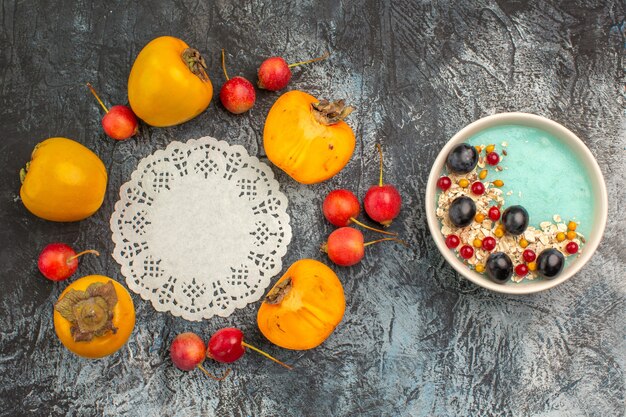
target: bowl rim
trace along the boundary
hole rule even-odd
[[[471,123],[460,130],[450,138],[439,153],[433,164],[427,181],[425,201],[427,221],[430,233],[439,250],[446,260],[458,273],[480,286],[496,292],[510,294],[529,294],[547,290],[556,286],[566,281],[574,275],[589,261],[599,245],[605,230],[608,214],[608,196],[605,181],[599,166],[594,156],[581,139],[571,131],[560,124],[545,117],[529,113],[517,112],[508,112],[486,116]],[[441,174],[448,154],[454,146],[466,140],[477,133],[488,128],[506,124],[515,124],[538,128],[547,131],[571,147],[580,158],[591,176],[592,189],[596,200],[596,210],[594,210],[594,233],[587,239],[583,251],[577,259],[566,268],[560,276],[553,280],[541,280],[519,284],[510,281],[503,285],[491,281],[486,277],[470,269],[445,245],[445,241],[441,233],[435,206],[436,183]]]

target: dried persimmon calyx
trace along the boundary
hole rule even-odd
[[[113,310],[118,300],[112,281],[105,283],[93,283],[84,291],[72,289],[56,303],[54,308],[61,316],[70,321],[71,325],[70,331],[74,341],[90,341],[95,337],[102,336],[109,331],[116,333],[117,329],[113,325],[112,321],[113,317]]]

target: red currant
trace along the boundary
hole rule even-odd
[[[490,152],[486,157],[486,162],[490,165],[495,166],[493,165],[497,165],[500,160],[498,153],[494,152]]]
[[[443,191],[447,190],[451,187],[452,183],[451,179],[447,176],[443,176],[438,179],[437,183],[437,187]]]
[[[501,214],[499,209],[497,206],[493,206],[489,209],[488,214],[489,218],[494,221],[496,221],[500,219]]]
[[[472,193],[473,193],[476,195],[481,195],[484,193],[485,189],[483,182],[477,181],[473,183],[472,182],[471,189]]]
[[[566,245],[565,250],[570,254],[574,254],[578,252],[579,248],[579,247],[577,243],[572,241],[573,242],[570,242]]]
[[[535,252],[529,249],[525,249],[523,253],[523,259],[527,262],[532,262],[536,259],[536,255]]]
[[[524,264],[520,264],[515,267],[515,272],[518,276],[522,277],[527,275],[529,271],[528,266]]]
[[[452,235],[448,235],[445,240],[446,246],[451,249],[453,249],[457,247],[459,245],[460,241],[459,237],[455,235],[451,234]]]
[[[482,248],[488,251],[492,251],[496,246],[496,239],[493,237],[487,236],[489,237],[485,237],[482,242]]]
[[[469,259],[473,256],[474,252],[474,249],[469,245],[465,245],[461,247],[459,251],[461,257],[465,259]]]

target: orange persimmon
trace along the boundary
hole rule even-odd
[[[206,64],[198,50],[191,48],[182,40],[171,36],[162,36],[151,41],[143,48],[137,57],[131,69],[128,82],[128,99],[133,112],[146,123],[153,126],[162,127],[175,125],[188,121],[203,112],[208,106],[212,98],[213,88],[206,71]]]
[[[301,184],[312,184],[326,180],[337,174],[349,161],[353,153],[356,141],[354,133],[350,126],[342,120],[354,110],[341,100],[336,102],[321,100],[301,91],[294,90],[281,95],[269,111],[265,124],[263,136],[265,151],[269,160]]]
[[[64,346],[77,355],[89,358],[99,358],[112,354],[118,350],[126,343],[134,328],[135,322],[135,311],[133,301],[125,287],[108,277],[99,275],[90,275],[76,280],[63,291],[54,307],[54,326],[57,335]]]
[[[21,185],[20,196],[24,205],[30,212],[39,217],[50,221],[67,222],[78,221],[90,216],[98,210],[103,202],[107,185],[107,172],[103,163],[97,155],[81,144],[68,138],[54,137],[45,140],[36,145],[31,156],[31,160],[20,172]]]
[[[260,330],[269,341],[281,347],[296,350],[304,350],[316,347],[329,337],[343,317],[345,309],[345,298],[343,288],[337,276],[329,267],[318,261],[310,259],[302,259],[291,265],[285,273],[267,294],[258,311],[257,322]]]

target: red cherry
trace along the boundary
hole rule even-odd
[[[45,246],[38,258],[38,267],[41,273],[47,278],[53,281],[61,281],[66,279],[73,275],[78,266],[78,258],[87,253],[91,253],[99,256],[98,252],[94,250],[86,250],[78,254],[68,245],[61,243],[53,243]]]
[[[397,238],[384,238],[364,243],[363,234],[358,230],[351,227],[341,227],[332,232],[329,236],[326,243],[322,245],[321,250],[327,253],[332,262],[340,266],[352,266],[359,262],[364,256],[365,247],[385,241],[395,241],[406,245],[406,243]]]
[[[515,267],[515,272],[518,276],[522,277],[527,275],[529,271],[528,266],[524,264],[520,264]]]
[[[439,178],[437,182],[437,186],[440,190],[444,191],[448,190],[451,186],[452,182],[450,178],[446,176],[443,176]]]
[[[492,166],[497,165],[500,160],[498,153],[494,152],[489,152],[491,153],[487,154],[486,159],[487,163]]]
[[[474,249],[469,245],[465,245],[461,247],[459,251],[461,257],[465,259],[469,259],[473,256],[474,252]]]
[[[484,193],[485,189],[483,182],[477,181],[473,183],[472,182],[471,189],[472,193],[473,193],[476,195],[481,195]]]
[[[170,356],[175,366],[180,369],[186,371],[190,371],[198,367],[204,360],[206,356],[205,345],[201,338],[195,334],[190,332],[177,335],[172,342],[170,348]]]
[[[118,140],[125,140],[137,134],[138,132],[138,122],[136,116],[129,107],[121,105],[115,105],[109,109],[109,111],[102,119],[102,125],[106,134],[113,139]]]
[[[258,88],[265,89],[272,91],[277,91],[283,89],[289,84],[292,74],[288,64],[282,57],[274,56],[276,57],[271,57],[262,62],[258,70]]]
[[[489,209],[488,214],[489,218],[494,221],[496,221],[500,218],[501,214],[499,209],[497,206],[493,206]]]
[[[358,199],[351,191],[343,189],[338,189],[330,192],[324,200],[322,208],[325,218],[332,224],[339,227],[345,227],[352,223],[356,224],[366,229],[389,235],[397,236],[397,233],[377,229],[362,223],[356,219],[360,212],[360,205]]]
[[[325,199],[322,207],[325,218],[332,224],[339,227],[344,227],[349,225],[352,219],[357,217],[360,212],[360,205],[358,199],[351,191],[343,189],[338,189],[330,192]]]
[[[53,281],[61,281],[67,279],[76,271],[78,264],[78,259],[73,257],[76,255],[74,250],[68,245],[61,243],[53,243],[46,246],[39,255],[38,263],[38,267],[41,273],[47,278]]]
[[[325,248],[331,261],[340,266],[351,266],[357,264],[364,256],[364,241],[363,234],[358,230],[351,227],[341,227],[330,234],[325,245],[322,250]]]
[[[484,250],[491,251],[496,247],[496,240],[494,237],[488,236],[483,239],[482,243],[482,247]]]
[[[138,121],[136,116],[129,107],[121,105],[116,105],[108,109],[104,104],[91,84],[87,82],[87,85],[93,95],[106,113],[102,120],[102,125],[106,134],[113,139],[118,140],[125,140],[137,134],[138,132]]]
[[[459,237],[453,234],[451,234],[447,236],[445,240],[446,246],[451,249],[453,249],[457,247],[460,243],[460,241]]]
[[[236,328],[222,328],[213,334],[209,340],[207,349],[206,356],[222,363],[231,363],[239,359],[245,352],[245,348],[248,348],[289,369],[293,369],[291,367],[269,355],[265,352],[247,343],[243,339],[243,335],[242,331]]]
[[[387,184],[382,186],[376,185],[372,186],[367,192],[364,198],[364,207],[366,212],[371,219],[385,226],[389,226],[398,215],[401,207],[402,199],[397,189],[392,185]]]
[[[578,252],[579,248],[578,244],[577,243],[572,241],[567,244],[565,248],[568,253],[571,254],[575,254]]]
[[[243,334],[240,329],[232,328],[222,328],[212,335],[208,343],[207,356],[219,362],[228,363],[234,362],[242,356],[245,352],[243,344]]]
[[[230,372],[229,368],[221,377],[217,377],[209,373],[202,365],[206,355],[206,350],[205,345],[200,337],[193,333],[188,332],[177,335],[172,342],[170,346],[170,356],[175,366],[179,369],[186,371],[190,371],[196,368],[200,369],[204,373],[211,378],[219,381],[225,379]]]
[[[292,75],[290,68],[319,61],[327,58],[330,54],[326,53],[325,55],[317,58],[305,61],[289,64],[281,57],[277,56],[267,58],[260,66],[258,72],[258,88],[265,89],[272,91],[277,91],[283,89],[288,85]]]
[[[373,220],[380,223],[385,227],[389,226],[398,215],[401,209],[402,199],[397,189],[393,185],[387,184],[383,184],[383,155],[381,146],[377,143],[377,147],[380,157],[380,171],[379,184],[370,187],[365,196],[364,201],[364,208],[369,217]]]
[[[220,100],[226,109],[232,113],[236,114],[240,114],[245,112],[252,108],[255,103],[256,97],[256,93],[253,84],[245,78],[238,76],[231,78],[228,76],[225,65],[225,52],[222,48],[222,66],[227,82],[221,87],[219,95]]]
[[[525,249],[523,253],[523,258],[525,262],[532,262],[536,259],[536,255],[535,252],[529,249]]]
[[[255,103],[256,95],[253,84],[245,78],[237,76],[226,81],[226,82],[221,88],[219,96],[222,103],[227,110],[234,114],[240,114],[245,112],[252,108]]]

